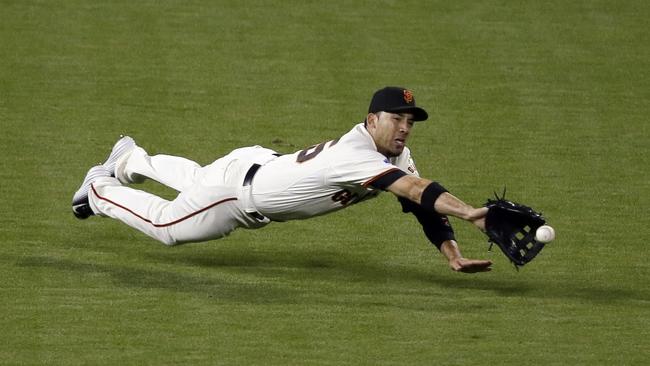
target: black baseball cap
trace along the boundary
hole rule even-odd
[[[416,106],[415,99],[411,91],[408,89],[400,87],[389,86],[375,92],[370,103],[368,113],[386,112],[395,113],[405,112],[412,113],[414,121],[425,121],[428,117],[428,113],[423,109]]]

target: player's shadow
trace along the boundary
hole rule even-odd
[[[105,276],[117,286],[121,286],[148,289],[160,289],[174,292],[199,294],[214,298],[223,302],[246,303],[281,303],[292,295],[291,291],[268,284],[256,284],[237,282],[230,279],[226,276],[220,277],[211,276],[207,278],[172,270],[163,270],[151,268],[136,268],[124,265],[104,264],[81,262],[70,259],[65,259],[40,256],[33,256],[20,259],[16,264],[21,267],[28,268],[37,268],[62,271],[73,272],[83,275]]]
[[[433,270],[428,270],[412,266],[391,266],[372,262],[365,258],[355,258],[339,252],[317,251],[302,252],[294,251],[267,256],[263,253],[233,252],[221,251],[211,256],[193,253],[158,253],[148,255],[153,261],[212,268],[227,268],[231,271],[242,272],[264,278],[280,278],[284,276],[289,280],[298,277],[315,281],[344,281],[367,282],[369,286],[375,284],[419,282],[434,286],[467,290],[490,291],[505,297],[525,297],[579,299],[596,302],[637,299],[650,300],[641,293],[613,287],[603,287],[591,284],[578,284],[567,280],[560,283],[547,283],[534,278],[520,276],[513,267],[512,277],[507,279],[499,279],[488,274],[437,273]]]
[[[146,289],[159,289],[210,297],[219,302],[253,303],[284,303],[288,301],[310,301],[308,297],[300,296],[303,290],[286,284],[295,281],[309,281],[315,283],[330,283],[334,289],[339,281],[362,283],[368,288],[387,285],[396,288],[409,288],[408,282],[419,282],[412,288],[422,288],[422,282],[435,292],[435,286],[462,290],[491,291],[499,296],[512,297],[578,299],[597,303],[622,300],[648,300],[643,294],[621,289],[591,285],[579,285],[568,281],[560,284],[548,284],[529,278],[498,279],[488,274],[440,274],[417,267],[407,266],[395,266],[373,263],[366,258],[356,258],[333,252],[320,251],[275,253],[268,256],[263,253],[248,253],[240,251],[219,251],[210,256],[173,250],[148,254],[151,265],[140,262],[137,267],[126,265],[102,264],[41,256],[35,256],[18,259],[16,263],[20,267],[43,268],[50,270],[77,272],[82,275],[104,275],[116,285]],[[207,276],[202,276],[186,266],[212,269]],[[167,269],[160,269],[161,263],[174,265]]]

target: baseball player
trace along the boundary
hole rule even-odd
[[[81,220],[93,215],[115,218],[167,245],[205,241],[224,237],[237,228],[258,229],[272,222],[305,219],[333,212],[378,195],[382,191],[389,191],[398,197],[404,212],[413,213],[421,224],[426,236],[447,258],[452,270],[466,272],[490,271],[491,261],[466,259],[461,254],[446,215],[458,217],[484,230],[486,208],[474,208],[455,197],[438,183],[420,177],[406,144],[414,122],[428,119],[427,112],[416,105],[412,91],[398,87],[385,87],[373,95],[365,121],[354,126],[350,131],[339,138],[321,143],[293,153],[284,155],[260,146],[240,148],[204,167],[183,157],[164,155],[151,156],[131,138],[126,136],[117,141],[105,163],[90,169],[78,191],[73,196],[72,206],[74,215]],[[170,201],[131,186],[146,179],[152,179],[179,192],[178,197]]]

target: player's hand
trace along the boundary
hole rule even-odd
[[[486,260],[481,260],[467,259],[462,257],[458,257],[450,260],[449,265],[452,270],[458,272],[471,273],[492,271],[491,270],[492,261]]]

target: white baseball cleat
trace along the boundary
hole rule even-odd
[[[127,158],[131,153],[136,146],[134,139],[128,136],[122,136],[114,145],[112,149],[110,154],[107,159],[103,164],[107,171],[114,177],[116,176],[116,165],[119,160]]]
[[[92,183],[96,180],[103,177],[110,177],[111,174],[104,165],[98,165],[91,168],[86,175],[84,180],[79,189],[75,193],[72,200],[72,210],[74,215],[79,219],[85,219],[95,214],[90,207],[88,199],[88,194]]]

